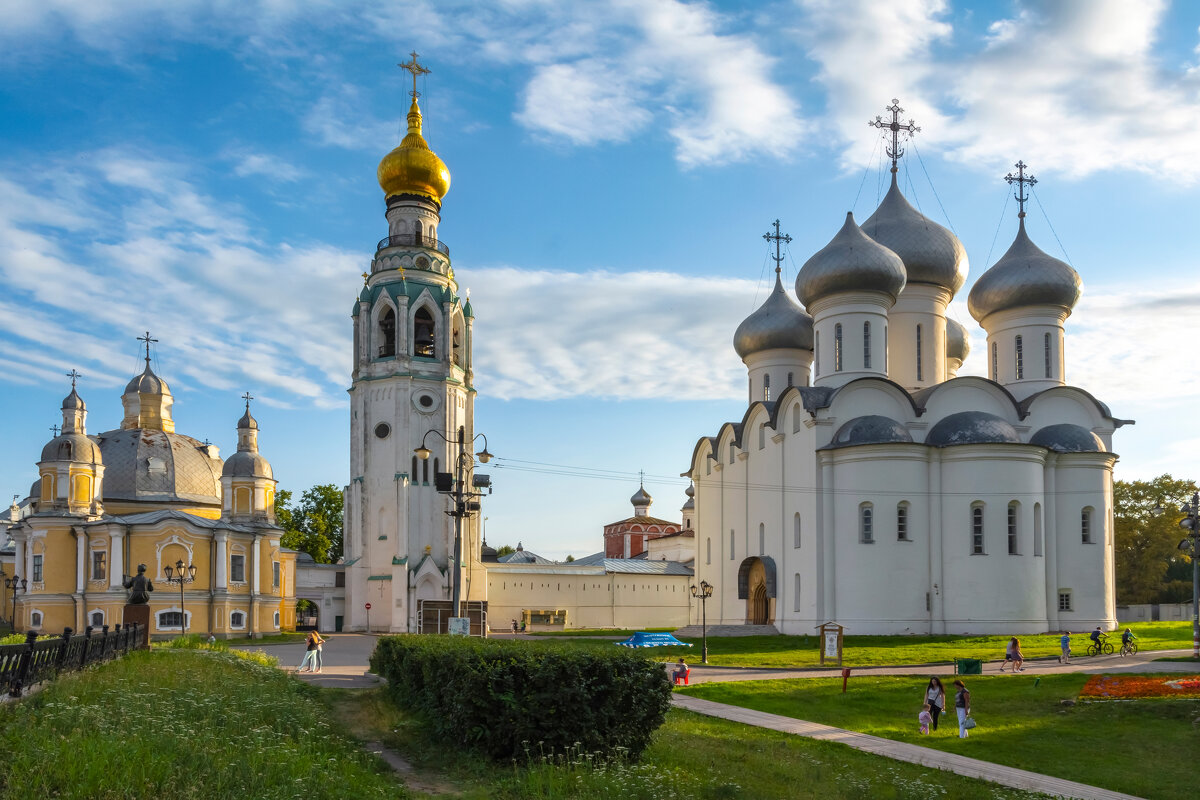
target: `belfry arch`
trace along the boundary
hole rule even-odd
[[[746,601],[746,620],[748,624],[762,625],[773,624],[775,617],[775,603],[777,592],[776,568],[773,559],[767,556],[751,556],[741,562],[738,572],[738,598]]]

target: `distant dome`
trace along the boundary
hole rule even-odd
[[[188,436],[145,428],[112,430],[98,437],[105,467],[103,495],[106,501],[116,500],[150,502],[184,502],[219,506],[221,502],[220,478],[223,465],[222,459],[209,457],[203,444]]]
[[[1018,434],[1011,424],[999,417],[985,412],[975,411],[965,411],[949,415],[941,420],[930,430],[925,443],[932,446],[941,447],[972,444],[995,443],[1021,443]]]
[[[875,291],[889,293],[894,299],[905,286],[906,274],[903,261],[894,253],[867,236],[855,222],[852,213],[848,213],[844,225],[830,242],[803,265],[796,279],[796,293],[806,308],[822,298],[839,292],[858,291]]]
[[[695,491],[694,484],[690,484],[685,490],[685,495],[690,498],[695,497]]]
[[[907,428],[901,423],[888,417],[877,415],[867,415],[852,419],[840,426],[828,447],[835,448],[869,444],[890,443],[911,443],[913,440]]]
[[[496,563],[498,560],[497,550],[484,543],[481,549],[481,562],[486,563]]]
[[[640,486],[638,491],[630,498],[630,501],[635,507],[640,506],[649,506],[653,501],[651,495],[645,491],[644,486]]]
[[[86,405],[73,386],[71,393],[62,401],[62,410],[86,410]]]
[[[778,348],[813,350],[813,320],[786,292],[777,273],[774,289],[763,304],[743,321],[736,330],[733,342],[738,356],[744,359],[755,353]]]
[[[251,414],[247,405],[246,411],[237,423],[237,428],[246,428],[258,430],[259,426],[255,418]]]
[[[83,434],[70,433],[58,436],[47,443],[43,449],[40,461],[70,461],[97,464],[104,463],[101,449],[91,438]]]
[[[953,319],[947,318],[946,341],[946,358],[956,359],[964,363],[970,351],[969,335],[965,327]]]
[[[257,452],[243,451],[234,452],[235,453],[225,460],[221,475],[225,477],[242,478],[260,478],[273,479],[272,469],[267,459]]]
[[[157,376],[152,370],[148,362],[143,372],[131,379],[125,388],[124,393],[161,394],[170,394],[170,389],[166,382]]]
[[[1068,423],[1062,423],[1047,426],[1038,430],[1030,440],[1030,444],[1040,446],[1058,452],[1106,452],[1103,442],[1095,433],[1081,426]]]
[[[909,203],[900,190],[894,173],[890,189],[872,216],[860,226],[864,233],[899,256],[904,263],[908,284],[917,283],[931,284],[945,288],[953,295],[964,285],[968,271],[968,261],[965,249],[961,242],[953,233],[924,216]]]
[[[1070,311],[1081,296],[1082,284],[1079,275],[1071,266],[1047,254],[1037,247],[1028,236],[1022,218],[1016,238],[1006,253],[976,281],[969,294],[968,307],[972,316],[979,321],[994,313],[1015,308],[1043,305],[1062,307]]]

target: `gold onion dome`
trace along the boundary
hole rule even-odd
[[[429,147],[422,135],[422,117],[415,96],[407,116],[408,131],[401,144],[383,158],[377,170],[378,181],[386,197],[408,194],[426,197],[439,204],[450,188],[450,174],[446,165]]]

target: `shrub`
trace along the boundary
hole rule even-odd
[[[637,758],[649,743],[653,731],[662,724],[670,704],[671,686],[664,668],[640,654],[620,648],[602,650],[547,646],[530,647],[527,643],[437,636],[404,635],[381,638],[371,658],[372,671],[388,680],[388,692],[395,702],[424,716],[440,738],[474,747],[495,759],[527,760],[576,752],[593,753],[599,758]]]

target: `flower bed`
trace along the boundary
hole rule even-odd
[[[1080,697],[1087,699],[1115,699],[1164,697],[1173,698],[1200,698],[1200,675],[1188,675],[1176,677],[1150,676],[1109,676],[1099,675],[1090,677],[1080,693]]]

